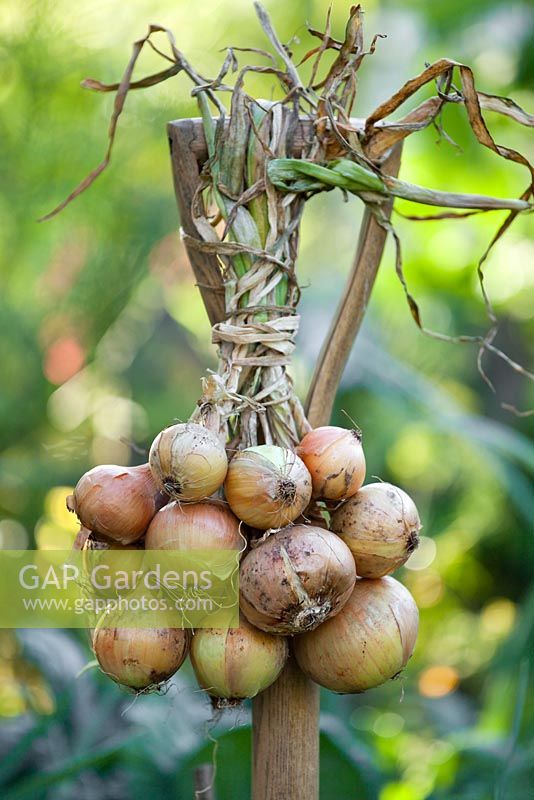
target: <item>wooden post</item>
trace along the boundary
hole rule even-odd
[[[252,773],[252,800],[317,800],[319,793],[319,687],[304,676],[291,654],[287,664],[277,682],[253,699],[253,750]]]
[[[306,679],[291,656],[279,680],[253,700],[253,731],[252,800],[319,800],[319,687]],[[366,211],[357,251],[349,280],[323,348],[308,398],[308,418],[313,427],[328,424],[339,379],[364,314],[382,254],[386,235]],[[197,187],[201,165],[208,158],[201,120],[187,119],[169,123],[168,128],[174,183],[182,227],[191,236],[199,238],[191,217],[191,203]],[[219,270],[215,259],[190,248],[188,253],[211,323],[219,322],[224,317],[224,301]],[[310,122],[303,120],[297,130],[293,143],[293,156],[299,158]],[[400,161],[399,147],[386,163],[386,172],[397,174]],[[353,121],[363,127],[362,121]]]

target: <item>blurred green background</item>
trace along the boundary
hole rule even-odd
[[[0,547],[70,547],[76,525],[64,510],[64,496],[82,472],[97,463],[140,463],[153,435],[174,418],[187,418],[199,394],[199,377],[215,363],[207,322],[179,236],[165,131],[167,120],[197,114],[183,77],[128,98],[111,167],[92,189],[57,218],[39,226],[35,219],[52,208],[101,158],[113,98],[81,91],[84,76],[116,81],[129,57],[130,45],[154,21],[173,28],[182,51],[204,74],[216,74],[224,45],[265,46],[250,2],[110,0],[3,0],[0,19],[0,257],[2,290],[0,294]],[[499,390],[493,396],[476,371],[476,350],[427,340],[415,329],[394,272],[392,249],[388,247],[363,331],[354,350],[337,398],[335,422],[345,424],[347,414],[363,428],[369,474],[400,484],[416,499],[425,526],[421,547],[398,576],[410,588],[421,610],[421,631],[416,653],[401,679],[359,697],[322,696],[322,799],[434,800],[517,800],[534,796],[533,687],[529,671],[534,615],[532,580],[534,502],[530,482],[534,453],[528,438],[529,418],[510,415],[499,404],[532,407],[532,388],[499,361],[487,359],[487,371]],[[192,798],[192,764],[212,759],[213,737],[218,739],[217,800],[247,798],[249,782],[250,712],[247,707],[216,721],[185,666],[164,694],[131,698],[93,668],[78,674],[92,657],[84,634],[66,631],[0,631],[0,785],[3,797],[39,799]],[[530,112],[534,105],[533,8],[529,3],[500,0],[370,0],[365,4],[367,35],[388,34],[361,69],[357,116],[364,116],[427,63],[443,55],[472,64],[481,90],[510,95]],[[428,325],[447,333],[481,333],[487,324],[476,279],[476,260],[503,217],[496,213],[461,221],[414,223],[395,217],[404,245],[406,271]],[[352,258],[362,207],[331,193],[311,200],[304,219],[299,267],[304,318],[293,373],[302,396]],[[444,123],[457,148],[430,129],[408,139],[400,177],[436,188],[515,196],[528,184],[525,171],[482,149],[473,139],[460,107],[446,107]],[[497,343],[515,359],[527,363],[534,295],[532,217],[523,217],[496,247],[487,264],[487,286],[502,323]],[[280,36],[300,54],[308,49],[304,21],[321,28],[328,5],[320,0],[266,0]],[[490,113],[486,116],[497,141],[533,154],[531,131]],[[333,29],[341,34],[350,4],[336,0]],[[162,68],[155,53],[144,55],[139,74]]]

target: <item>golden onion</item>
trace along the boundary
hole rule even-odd
[[[390,483],[373,483],[362,488],[332,515],[331,527],[347,544],[354,556],[358,573],[361,577],[378,578],[390,573],[404,564],[419,543],[419,532],[421,525],[417,509],[413,500],[403,491]]]
[[[150,467],[158,486],[174,499],[186,502],[198,501],[207,498],[220,488],[225,478],[228,465],[225,447],[212,432],[197,423],[188,422],[174,425],[161,431],[152,444],[149,455]]]
[[[106,537],[124,545],[130,544],[141,538],[153,517],[165,501],[155,484],[148,463],[133,467],[127,467],[112,465],[97,466],[84,474],[67,500],[67,508],[75,513],[83,526],[96,534]]]
[[[231,549],[242,550],[244,539],[240,532],[240,523],[231,511],[219,502],[206,501],[201,503],[182,505],[177,502],[172,502],[158,512],[153,519],[148,529],[145,544],[146,549],[189,550]]]
[[[358,579],[350,597],[339,614],[328,620],[314,631],[295,637],[293,646],[295,656],[300,667],[307,676],[320,685],[335,692],[344,693],[358,693],[377,686],[394,677],[404,668],[414,649],[418,631],[418,609],[409,591],[391,576],[375,580]]]
[[[230,463],[224,487],[226,498],[232,510],[239,518],[252,527],[263,530],[279,528],[292,522],[305,510],[311,498],[312,487],[309,473],[301,459],[291,451],[277,446],[263,445],[240,451],[234,456]]]
[[[213,697],[225,701],[218,705],[226,705],[230,702],[254,697],[274,682],[279,675],[286,661],[288,653],[287,640],[282,637],[270,635],[257,629],[241,618],[239,628],[221,629],[200,629],[195,631],[191,646],[190,659],[199,685]]]
[[[323,426],[312,430],[304,436],[296,451],[305,464],[311,475],[313,487],[313,496],[321,499],[338,501],[353,496],[362,485],[365,478],[366,464],[362,444],[361,432],[334,426]]]
[[[93,634],[93,648],[102,671],[116,682],[135,690],[143,690],[159,684],[167,680],[180,668],[188,653],[190,641],[190,633],[186,630],[162,627],[157,629],[131,628],[105,628],[99,622]]]

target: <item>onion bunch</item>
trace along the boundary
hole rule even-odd
[[[120,618],[109,628],[101,619],[93,634],[93,645],[99,665],[114,681],[142,692],[174,675],[189,651],[197,681],[219,707],[256,696],[278,678],[288,655],[288,636],[293,638],[293,652],[302,670],[314,681],[337,692],[360,692],[384,682],[403,669],[414,648],[419,614],[410,593],[399,583],[386,575],[404,563],[417,544],[420,522],[415,504],[403,490],[383,482],[362,486],[366,468],[361,432],[328,426],[309,431],[295,451],[269,444],[238,450],[229,461],[219,437],[195,422],[169,426],[154,439],[148,463],[137,467],[101,466],[83,475],[67,502],[82,524],[73,546],[88,556],[99,550],[246,550],[240,564],[240,621],[237,629],[199,628],[194,634],[162,623],[158,629],[130,628]],[[135,554],[124,552],[125,568]]]

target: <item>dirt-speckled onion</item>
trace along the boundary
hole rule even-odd
[[[241,565],[240,576],[240,607],[243,613],[254,626],[271,633],[284,634],[294,634],[313,629],[340,611],[353,590],[356,577],[354,560],[347,546],[334,534],[321,528],[304,525],[294,525],[286,528],[270,536],[246,555]]]
[[[312,480],[314,497],[326,500],[338,501],[353,496],[362,485],[365,478],[366,464],[362,444],[361,432],[357,430],[349,430],[334,426],[322,426],[312,430],[304,436],[296,450],[297,454],[301,457],[310,473]]]
[[[225,478],[228,465],[225,448],[216,435],[198,423],[187,422],[174,425],[161,431],[152,444],[149,455],[150,468],[159,487],[174,499],[184,502],[193,502],[207,498],[220,488]]]
[[[169,679],[181,666],[187,655],[190,642],[190,631],[174,628],[140,629],[130,628],[106,628],[98,624],[93,635],[93,648],[102,671],[118,683],[135,690],[142,690],[159,684]]]
[[[362,577],[377,578],[389,574],[404,564],[410,555],[418,546],[421,525],[417,509],[412,499],[403,491],[390,483],[374,483],[363,487],[350,499],[332,515],[331,527],[347,544],[355,558],[358,575]]]
[[[231,549],[242,550],[244,539],[240,532],[240,522],[229,509],[220,503],[207,501],[200,503],[183,505],[177,502],[172,502],[155,515],[148,529],[145,544],[146,549],[189,550]]]
[[[157,511],[166,502],[155,484],[148,463],[134,467],[108,465],[96,466],[81,477],[72,494],[67,499],[67,508],[76,513],[82,525],[91,531],[125,545],[140,539]]]
[[[192,639],[190,658],[199,685],[215,698],[232,702],[253,697],[273,683],[277,678],[286,662],[288,651],[286,638],[267,634],[250,625],[245,619],[241,619],[239,628],[231,629],[198,629]]]
[[[277,446],[261,445],[256,447],[251,447],[237,453],[231,461],[224,487],[226,498],[232,510],[239,518],[252,527],[263,530],[279,528],[293,522],[304,510],[310,501],[312,488],[310,475],[301,459],[291,451]]]
[[[298,663],[305,674],[318,684],[338,693],[358,693],[377,686],[394,677],[404,668],[414,649],[418,630],[418,609],[409,591],[391,576],[374,580],[364,579],[357,580],[353,593],[339,614],[311,632],[295,638],[293,643],[294,653]]]

